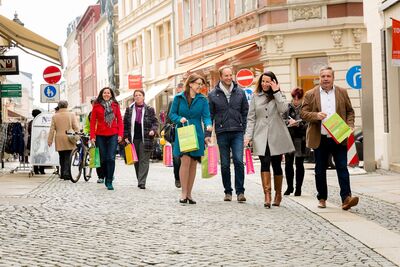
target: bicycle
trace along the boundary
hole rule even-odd
[[[88,182],[91,177],[92,170],[89,166],[90,159],[89,146],[89,136],[82,133],[66,133],[69,135],[80,136],[76,143],[76,148],[72,152],[70,156],[71,180],[74,183],[78,182],[82,174],[83,169],[83,176],[85,181]]]

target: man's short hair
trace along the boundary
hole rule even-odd
[[[68,102],[65,100],[60,100],[58,103],[58,107],[59,109],[63,108],[67,108],[68,106]]]
[[[177,88],[183,88],[184,86],[184,84],[182,83],[178,83],[177,86]]]
[[[321,67],[319,73],[320,73],[325,70],[330,70],[331,71],[333,76],[334,76],[334,71],[332,67],[326,65],[326,66]]]
[[[220,78],[222,76],[222,72],[226,69],[228,69],[232,70],[232,67],[227,65],[222,65],[224,66],[221,66],[218,70]]]

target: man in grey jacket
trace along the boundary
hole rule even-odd
[[[232,201],[232,194],[230,164],[230,154],[232,151],[232,156],[234,165],[235,177],[235,189],[238,201],[241,202],[247,201],[244,195],[244,175],[243,152],[243,138],[246,127],[246,122],[249,105],[245,93],[233,80],[233,72],[231,67],[227,66],[223,66],[219,68],[220,80],[213,90],[208,94],[211,118],[215,125],[215,130],[220,153],[221,169],[222,179],[225,190],[225,194],[224,201]],[[211,133],[207,133],[208,143]]]

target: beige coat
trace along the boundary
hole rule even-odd
[[[74,131],[78,132],[79,130],[76,118],[74,113],[70,112],[65,108],[61,108],[57,113],[53,115],[50,129],[48,137],[48,144],[52,144],[55,137],[55,147],[56,151],[73,150],[76,146],[69,141],[67,136],[66,131],[70,130],[71,126]]]
[[[320,86],[317,86],[311,90],[307,91],[304,98],[301,113],[301,118],[309,123],[306,134],[306,141],[307,147],[315,149],[319,147],[321,138],[321,120],[318,120],[317,115],[321,110],[320,90]],[[354,127],[354,120],[355,116],[353,108],[350,100],[346,90],[340,87],[335,86],[335,94],[336,112],[350,127]],[[342,145],[347,145],[347,138],[342,143]]]
[[[282,118],[281,114],[287,110],[288,104],[283,94],[280,91],[274,94],[274,99],[267,103],[267,97],[263,92],[259,93],[255,92],[250,104],[247,119],[247,126],[245,135],[245,139],[252,141],[253,145],[253,152],[255,155],[264,156],[265,154],[267,143],[268,142],[271,155],[278,155],[291,152],[295,150],[293,143],[286,125]]]

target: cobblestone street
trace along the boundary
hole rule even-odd
[[[223,190],[220,176],[209,179],[201,179],[199,168],[193,194],[198,205],[183,205],[178,203],[180,190],[175,187],[171,168],[164,167],[161,163],[151,163],[146,190],[137,189],[133,166],[127,166],[119,159],[116,170],[115,191],[108,191],[93,178],[88,183],[81,180],[76,184],[51,177],[33,191],[20,197],[6,197],[0,203],[0,266],[160,266],[396,266],[388,260],[359,241],[301,205],[292,198],[285,197],[280,207],[268,210],[263,207],[263,194],[260,184],[257,165],[255,175],[247,176],[245,182],[247,203],[223,202]],[[362,201],[352,212],[368,217],[367,200]],[[399,207],[391,206],[388,221],[399,212]],[[312,180],[307,179],[304,191],[314,191]],[[398,224],[381,222],[398,233]],[[307,170],[307,176],[312,177],[312,171]],[[375,220],[380,221],[384,215],[377,216]],[[371,207],[378,210],[380,205]],[[339,195],[333,191],[329,195]]]

